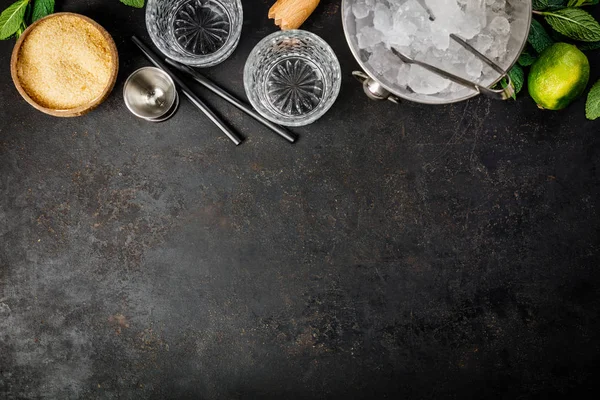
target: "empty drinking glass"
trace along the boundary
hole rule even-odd
[[[199,67],[209,67],[220,63],[229,57],[237,46],[240,38],[243,21],[243,13],[241,0],[148,0],[146,12],[146,23],[151,39],[161,52],[170,58],[184,64]]]
[[[278,124],[289,126],[301,126],[309,124],[317,120],[329,110],[338,96],[341,84],[341,68],[336,56],[330,46],[319,37],[309,32],[300,30],[289,30],[277,32],[263,39],[252,51],[245,66],[244,75],[244,82],[246,93],[252,105],[261,115]]]

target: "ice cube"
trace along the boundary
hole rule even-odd
[[[410,65],[400,62],[392,65],[388,70],[384,72],[383,77],[391,84],[400,87],[405,87],[408,82],[408,78],[410,71]]]
[[[484,54],[488,52],[488,51],[492,45],[494,39],[492,36],[485,34],[481,34],[477,36],[475,45],[474,46],[478,51]]]
[[[398,72],[396,76],[396,83],[398,86],[403,87],[407,85],[409,77],[411,66],[403,63],[398,70]]]
[[[392,29],[384,34],[385,38],[391,46],[408,46],[412,41],[411,36],[415,34],[418,30],[418,27],[406,15],[399,11],[395,13],[392,18]]]
[[[467,4],[465,13],[467,20],[477,20],[481,29],[485,28],[487,24],[487,17],[486,6],[483,0],[470,0]]]
[[[400,7],[405,0],[388,0],[390,10],[394,13],[398,11]]]
[[[497,35],[494,40],[490,48],[488,53],[491,58],[495,58],[499,59],[506,54],[507,45],[509,40],[509,35]]]
[[[464,66],[471,55],[471,53],[455,41],[451,41],[450,48],[445,56],[444,61],[451,62],[456,64],[460,64]]]
[[[389,8],[383,3],[379,3],[375,6],[374,13],[374,25],[375,29],[379,30],[380,32],[385,33],[389,32],[392,28],[392,16]]]
[[[467,62],[466,67],[466,71],[467,75],[476,79],[478,79],[481,75],[483,67],[483,63],[480,59],[476,57],[473,57]]]
[[[428,33],[428,37],[422,38],[424,37],[420,37],[417,35],[415,36],[415,40],[411,43],[411,47],[413,50],[415,54],[425,55],[430,49],[434,48],[433,44],[432,44],[430,35]]]
[[[369,14],[370,15],[365,18],[359,19],[356,20],[356,32],[359,32],[364,28],[368,26],[372,27],[373,19],[371,15]]]
[[[405,16],[400,12],[398,12],[393,15],[392,22],[392,34],[401,32],[410,35],[414,35],[418,30],[417,26],[411,19]]]
[[[490,22],[489,27],[490,32],[497,35],[508,35],[511,27],[509,22],[505,17],[497,16]]]
[[[387,43],[391,46],[397,47],[400,46],[406,46],[411,45],[412,41],[411,37],[407,34],[403,32],[394,32],[394,33],[390,35],[387,39]]]
[[[369,15],[370,11],[369,7],[364,3],[356,3],[352,6],[352,10],[354,15],[356,19],[361,19],[365,18]]]
[[[365,49],[373,46],[379,43],[381,43],[382,39],[382,33],[378,30],[370,26],[368,26],[363,28],[357,36],[358,41],[358,45],[360,49]]]
[[[445,24],[448,28],[456,25],[456,18],[460,16],[462,12],[460,7],[456,0],[425,0],[425,2],[435,17],[435,22]]]
[[[435,48],[440,50],[444,50],[448,49],[450,42],[450,37],[448,31],[442,28],[436,28],[432,29],[431,36],[431,41]]]
[[[495,0],[495,1],[491,6],[492,11],[496,12],[500,12],[505,10],[506,5],[506,1],[504,0]]]
[[[417,65],[411,65],[410,72],[408,78],[408,86],[416,93],[430,95],[438,93],[445,89],[450,83],[450,81]]]
[[[480,21],[478,17],[469,16],[465,16],[462,22],[457,28],[456,33],[463,38],[467,40],[471,39],[480,33],[482,27]]]
[[[374,47],[368,61],[374,70],[379,74],[384,74],[388,70],[393,68],[402,62],[388,49],[379,43],[378,45]]]
[[[521,18],[522,19],[515,19],[511,24],[510,29],[511,33],[510,33],[512,37],[520,39],[526,36],[525,34],[528,28],[528,26],[527,21]]]

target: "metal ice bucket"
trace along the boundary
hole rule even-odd
[[[369,53],[359,47],[356,35],[358,30],[357,21],[352,11],[353,5],[361,0],[342,0],[342,13],[344,32],[352,52],[363,71],[356,71],[352,74],[362,83],[366,95],[373,100],[389,100],[397,103],[402,99],[425,104],[448,104],[463,101],[478,95],[478,91],[465,87],[455,93],[442,95],[438,93],[430,95],[416,93],[409,88],[400,86],[383,75],[376,72],[375,68],[369,64]],[[505,55],[494,62],[505,71],[509,71],[517,61],[526,44],[532,17],[532,0],[506,0],[510,7],[511,12],[508,19],[511,26],[511,30]],[[495,72],[487,72],[491,75],[478,83],[482,86],[492,87],[502,78],[502,74]],[[390,49],[390,59],[400,67],[402,63],[399,58],[394,58]],[[521,24],[521,29],[513,29],[517,24]]]

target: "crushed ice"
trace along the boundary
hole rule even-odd
[[[356,39],[360,50],[366,51],[369,55],[368,62],[377,74],[400,87],[408,87],[416,93],[427,95],[455,92],[463,88],[416,65],[405,65],[389,51],[390,47],[394,47],[410,56],[445,69],[458,75],[478,81],[483,79],[488,68],[477,58],[449,38],[450,33],[454,33],[462,37],[482,53],[498,62],[506,55],[508,41],[511,35],[511,29],[526,29],[526,26],[511,24],[507,8],[507,0],[357,0],[352,6],[352,12],[356,20],[357,30]],[[435,19],[431,20],[427,8],[431,9]]]

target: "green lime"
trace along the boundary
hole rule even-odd
[[[563,43],[556,43],[545,50],[531,67],[528,79],[528,89],[531,96],[541,109],[560,110],[567,106],[584,91],[588,82],[590,73],[590,66],[587,57],[574,45]]]

